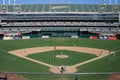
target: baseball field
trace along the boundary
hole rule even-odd
[[[60,73],[58,67],[61,66],[66,66],[67,68],[65,73],[71,73],[78,72],[76,73],[89,72],[120,72],[120,57],[120,41],[118,40],[114,41],[110,40],[95,40],[79,38],[78,39],[66,38],[57,38],[41,39],[42,38],[38,39],[20,40],[4,40],[6,41],[1,40],[0,43],[0,71],[3,72],[38,72],[47,73],[45,72],[52,73]],[[24,80],[74,80],[74,75],[30,75],[24,74],[26,75],[17,75],[20,77]],[[78,75],[78,80],[109,80],[109,76],[111,75]],[[110,51],[114,52],[110,54],[109,53]],[[103,53],[100,52],[102,51]]]

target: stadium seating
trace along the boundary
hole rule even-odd
[[[40,31],[40,28],[34,27],[35,28],[29,27],[10,27],[12,28],[8,27],[10,28],[0,28],[0,34],[7,33],[5,34],[18,33],[28,33],[34,31]]]
[[[0,5],[0,13],[1,11],[0,18],[0,34],[4,34],[4,33],[8,34],[13,33],[29,33],[33,31],[40,31],[42,36],[43,35],[45,34],[49,34],[51,35],[52,30],[54,35],[60,35],[58,36],[62,35],[56,32],[59,31],[64,31],[65,37],[68,33],[68,37],[71,32],[71,35],[76,35],[76,32],[79,36],[79,32],[82,31],[87,31],[95,33],[101,33],[99,32],[106,33],[120,33],[120,24],[119,20],[120,10],[120,5],[94,5],[88,4],[90,5],[84,4],[26,4],[28,5],[23,4],[25,5]],[[28,29],[29,28],[31,29]]]
[[[115,10],[114,6],[116,6],[118,10],[116,11],[120,12],[120,5],[90,5],[90,4],[88,5],[82,4],[83,5],[79,4],[35,4],[37,5],[33,4],[32,5],[28,4],[30,5],[19,5],[21,9],[21,12],[101,12],[102,9],[104,13],[105,12],[114,12],[115,11],[114,8]],[[8,12],[14,12],[15,6],[16,5],[1,5],[0,7],[0,11],[4,11],[5,10],[4,6],[7,6],[8,10]]]
[[[12,5],[11,4],[8,8],[8,12],[14,12],[14,9]]]

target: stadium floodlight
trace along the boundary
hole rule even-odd
[[[117,4],[117,0],[115,0],[115,4]]]
[[[9,0],[9,6],[11,4],[11,0]]]
[[[5,5],[5,0],[3,0],[3,4]]]
[[[51,0],[51,2],[49,3],[54,4],[63,4],[70,3],[70,0],[58,0],[60,1],[56,0]]]
[[[109,0],[109,4],[112,4],[112,0]],[[116,5],[118,2],[118,0],[114,0],[115,2]]]
[[[104,6],[106,4],[106,0],[104,0]]]
[[[113,3],[112,2],[112,0],[109,0],[109,4]]]
[[[16,4],[16,0],[14,0],[14,6]]]

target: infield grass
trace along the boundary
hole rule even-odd
[[[31,54],[26,57],[28,57],[36,60],[41,61],[45,63],[46,63],[57,66],[61,65],[65,65],[70,66],[74,65],[87,60],[97,57],[96,55],[87,53],[78,52],[65,50],[55,50],[53,51],[43,52],[41,53]],[[66,55],[69,57],[67,58],[56,58],[56,55],[60,55],[62,52],[62,55]]]

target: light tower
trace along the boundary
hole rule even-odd
[[[112,4],[112,0],[109,0],[109,4]],[[118,0],[114,0],[115,2],[116,5],[118,2]]]
[[[104,5],[106,5],[106,0],[104,0]]]
[[[14,0],[14,5],[16,5],[16,0]]]
[[[117,0],[115,0],[115,4],[117,4]]]
[[[71,2],[68,0],[51,0],[50,4],[69,4]]]
[[[109,0],[109,4],[111,5],[112,1],[113,0]]]
[[[11,4],[11,0],[9,0],[9,6]]]
[[[5,5],[5,0],[3,0],[3,5]]]

